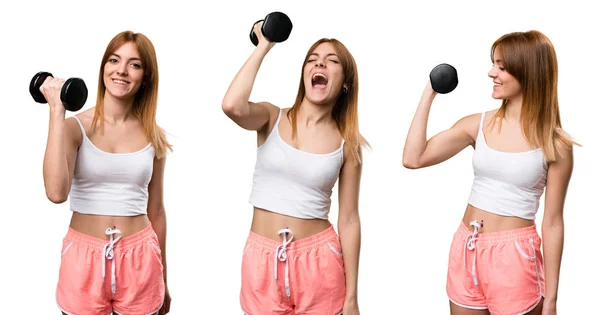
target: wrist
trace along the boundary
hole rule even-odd
[[[255,52],[256,51],[263,57],[267,54],[274,45],[275,44],[265,41],[261,42],[256,46]]]
[[[437,94],[432,88],[428,86],[423,92],[422,96],[422,100],[426,100],[430,102],[432,102]]]
[[[357,295],[355,294],[347,294],[345,298],[345,304],[352,303],[357,304]]]
[[[64,108],[65,107],[61,108],[54,106],[50,106],[50,118],[53,119],[63,119],[65,118],[65,114],[66,112]]]

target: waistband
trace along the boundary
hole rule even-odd
[[[333,239],[339,238],[332,225],[330,227],[314,235],[292,242],[287,246],[287,250],[292,252],[312,249],[322,245]],[[261,247],[265,249],[271,250],[278,247],[282,242],[262,236],[250,231],[247,242],[255,246]]]
[[[526,239],[539,236],[537,232],[536,225],[534,225],[527,227],[503,231],[493,232],[481,232],[477,233],[477,242],[481,244],[482,243],[494,243],[511,242],[517,240]],[[462,221],[459,228],[459,233],[465,236],[469,235],[473,233]]]
[[[155,233],[150,223],[148,226],[141,230],[133,234],[126,237],[122,238],[118,241],[118,249],[124,249],[134,247],[140,243],[151,237],[156,234]],[[110,240],[95,237],[76,231],[70,227],[65,238],[79,244],[83,244],[100,249],[104,248],[102,247]]]

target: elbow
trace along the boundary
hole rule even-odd
[[[57,190],[48,190],[47,188],[46,192],[47,198],[52,202],[56,204],[61,204],[65,202],[68,198],[68,194],[65,193]]]
[[[358,211],[356,211],[351,214],[341,215],[338,218],[338,226],[342,228],[354,226],[360,226],[360,217],[358,213]]]
[[[544,218],[542,222],[542,228],[545,229],[564,229],[564,218],[560,215],[553,215],[555,216],[550,216],[544,217]]]
[[[227,116],[232,117],[237,117],[241,116],[241,112],[238,106],[235,105],[235,103],[227,100],[224,100],[221,107],[223,111]]]
[[[224,101],[223,102],[221,107],[224,113],[229,116],[235,111],[235,106],[231,103]]]
[[[403,166],[408,169],[417,169],[421,167],[421,165],[419,165],[419,163],[417,159],[413,159],[405,157],[404,157],[402,161]]]
[[[45,189],[47,198],[52,202],[56,204],[60,204],[65,202],[68,198],[69,192],[69,189],[65,188],[67,187],[60,184],[54,183],[56,184],[47,183],[46,181],[45,185]]]

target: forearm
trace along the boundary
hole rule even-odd
[[[167,262],[166,243],[167,227],[167,223],[166,214],[164,210],[159,212],[159,214],[153,216],[149,216],[150,221],[154,230],[157,235],[159,242],[159,246],[161,250],[162,261],[163,267],[163,274],[165,282],[166,284],[167,280]]]
[[[564,240],[564,222],[562,218],[558,218],[548,222],[543,222],[542,227],[543,255],[544,259],[545,281],[545,299],[549,301],[556,301],[558,289],[560,269],[561,264]]]
[[[360,219],[358,215],[347,218],[343,218],[338,221],[338,227],[343,256],[346,278],[346,300],[357,300],[357,294],[358,272],[361,241],[361,232]]]
[[[270,48],[268,45],[258,45],[251,55],[234,78],[227,91],[223,100],[222,106],[224,111],[235,116],[244,116],[249,114],[249,98],[258,72],[263,60]]]
[[[403,163],[406,165],[414,165],[418,164],[419,157],[423,154],[427,146],[427,124],[431,106],[436,93],[431,89],[426,88],[423,93],[416,112],[408,132],[403,153]]]
[[[46,149],[43,164],[43,171],[44,183],[47,195],[50,200],[57,203],[64,202],[68,195],[70,189],[70,185],[68,165],[65,147],[65,124],[64,111],[50,111],[50,117],[48,135]]]

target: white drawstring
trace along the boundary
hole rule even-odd
[[[110,236],[110,241],[104,245],[103,251],[102,264],[102,274],[103,280],[105,277],[105,260],[108,259],[112,260],[112,264],[111,287],[113,295],[115,294],[116,290],[115,262],[114,255],[114,250],[116,242],[121,238],[122,234],[120,230],[116,229],[106,228],[105,234]],[[118,234],[117,238],[113,240],[113,235]]]
[[[287,251],[287,247],[291,242],[294,236],[293,232],[289,229],[285,228],[278,231],[278,235],[283,234],[283,243],[279,245],[276,249],[274,260],[274,277],[276,281],[278,278],[278,271],[277,273],[278,260],[286,263],[285,270],[285,281],[286,293],[287,297],[290,297],[289,279],[289,275]],[[288,241],[287,237],[289,233],[291,236]]]
[[[471,250],[475,250],[476,246],[475,247],[475,242],[478,238],[476,237],[479,231],[479,230],[482,226],[476,221],[471,221],[469,225],[474,227],[474,230],[472,234],[468,235],[466,241],[465,240],[464,261],[464,267],[466,271],[466,255],[467,249]],[[478,285],[478,281],[476,273],[476,258],[477,254],[475,252],[473,255],[472,274],[473,280],[475,285],[477,286]]]

